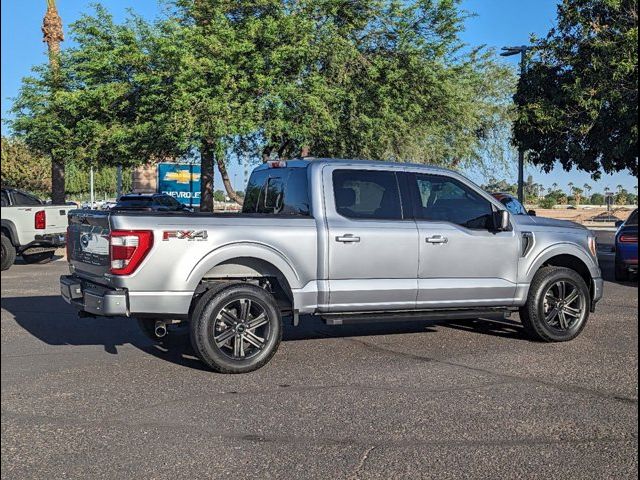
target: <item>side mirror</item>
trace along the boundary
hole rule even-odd
[[[621,227],[624,223],[624,221],[620,220],[619,220],[615,222],[615,227],[617,228]]]
[[[530,210],[527,212],[529,216],[535,216],[537,215],[535,210]]]
[[[497,231],[510,231],[510,216],[508,210],[499,210],[494,213],[494,224]]]

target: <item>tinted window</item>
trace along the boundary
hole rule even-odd
[[[504,204],[507,210],[511,213],[517,215],[523,215],[528,214],[524,208],[519,201],[511,197],[503,197],[500,201]]]
[[[256,213],[258,209],[259,200],[268,178],[268,170],[261,170],[252,173],[246,188],[244,201],[243,202],[243,213]]]
[[[267,181],[264,198],[264,204],[263,208],[259,208],[259,213],[272,213],[276,214],[282,211],[284,196],[284,181],[282,177],[270,177]]]
[[[638,225],[638,210],[635,210],[630,216],[626,222],[627,225]]]
[[[338,170],[337,170],[333,174],[333,186],[337,212],[341,215],[349,218],[372,219],[402,219],[402,214],[398,184],[394,173],[389,171]]]
[[[4,207],[9,206],[10,204],[8,196],[8,193],[4,190],[2,190],[1,193],[1,206]]]
[[[135,197],[121,197],[116,206],[119,207],[148,207],[152,205],[153,201],[152,197],[145,196]]]
[[[156,197],[156,202],[163,206],[167,207],[173,210],[180,209],[181,205],[176,199],[171,196],[167,195],[162,196]]]
[[[307,168],[276,168],[272,169],[260,170],[252,174],[246,189],[243,205],[243,213],[278,214],[301,215],[310,216],[310,202],[308,193]]]
[[[413,174],[414,195],[416,202],[416,218],[422,220],[451,222],[472,229],[489,229],[492,225],[492,205],[479,194],[465,185],[451,178],[433,175]]]
[[[13,191],[13,196],[15,205],[20,206],[24,206],[41,205],[42,203],[37,198],[27,194],[21,192]]]

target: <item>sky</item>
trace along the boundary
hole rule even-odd
[[[526,44],[532,33],[543,37],[555,23],[557,0],[462,0],[462,8],[476,15],[466,20],[466,28],[461,38],[471,46],[485,45],[498,51],[501,47]],[[47,0],[1,0],[1,93],[2,133],[6,135],[7,129],[4,123],[11,105],[11,98],[17,95],[21,79],[29,74],[31,67],[46,60],[46,46],[42,41],[41,24]],[[532,175],[535,182],[548,187],[554,183],[567,190],[569,181],[580,186],[587,183],[593,186],[595,191],[603,191],[607,186],[614,190],[619,183],[632,192],[638,180],[626,172],[604,176],[596,183],[587,173],[575,171],[567,172],[558,167],[548,175],[529,165],[525,175]],[[104,4],[117,20],[125,18],[127,10],[131,7],[137,13],[149,19],[162,15],[163,7],[157,0],[103,0]],[[71,0],[57,0],[58,9],[65,26],[77,19],[83,13],[90,12],[93,1]],[[232,162],[230,174],[235,187],[243,189],[244,168]],[[467,174],[479,184],[486,180],[479,172],[471,171]],[[506,175],[505,179],[515,184],[517,177],[515,165]],[[501,61],[517,66],[518,57],[500,57]],[[215,180],[215,186],[221,185],[221,180],[218,176]],[[68,40],[62,46],[70,44]]]

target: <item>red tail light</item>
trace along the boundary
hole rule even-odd
[[[128,275],[134,272],[146,256],[153,246],[153,231],[147,231],[113,230],[110,235],[110,272],[115,275]]]
[[[619,241],[622,243],[638,243],[638,236],[636,235],[624,235],[624,234],[620,236]]]
[[[35,220],[35,229],[45,229],[46,227],[46,212],[43,210],[35,213],[34,222]]]

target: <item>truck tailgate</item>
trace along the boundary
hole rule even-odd
[[[110,265],[109,254],[109,243],[110,225],[109,221],[110,211],[89,211],[76,210],[69,213],[69,222],[67,243],[68,253],[68,260],[76,273],[82,276],[86,276],[99,283],[105,283],[104,274],[108,273]]]

